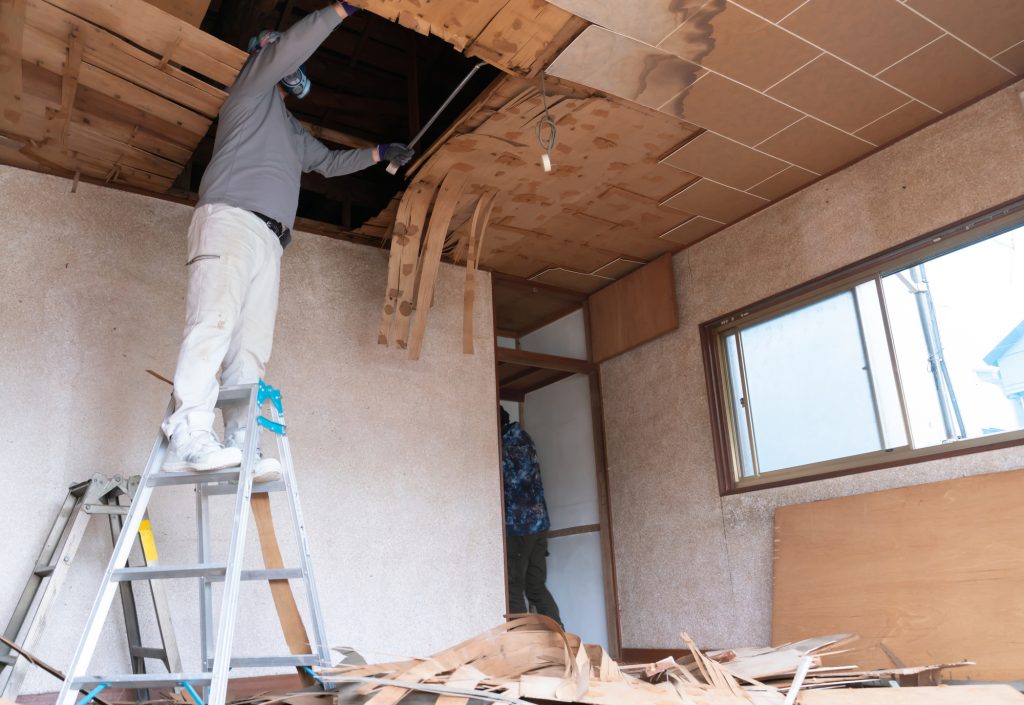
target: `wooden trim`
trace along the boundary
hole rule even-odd
[[[583,293],[541,282],[539,282],[495,271],[492,271],[492,281],[497,281],[509,285],[529,289],[547,292],[560,295],[570,299],[577,300],[582,304],[588,298],[588,294]]]
[[[730,495],[930,461],[1024,445],[1024,438],[1017,437],[1000,440],[968,439],[952,444],[913,449],[909,452],[893,453],[890,458],[817,473],[809,473],[749,484],[737,484],[732,467],[732,450],[724,391],[726,386],[718,354],[720,334],[740,321],[749,322],[821,298],[831,292],[881,271],[894,270],[929,257],[948,253],[1008,230],[1024,216],[1024,195],[932,231],[729,313],[704,322],[699,326],[700,340],[708,397],[710,421],[720,496]]]
[[[590,524],[541,532],[541,537],[550,539],[582,534],[600,532],[601,528],[601,524]]]
[[[534,367],[551,370],[582,374],[589,374],[597,369],[597,366],[589,361],[501,347],[495,347],[496,362],[501,362]]]
[[[510,596],[508,583],[507,542],[505,529],[506,523],[503,466],[503,452],[501,415],[498,409],[502,400],[498,370],[498,361],[496,357],[494,364],[495,406],[494,405],[498,454],[497,480],[499,489],[501,520],[502,564],[503,586],[505,598],[505,615],[510,614]],[[496,316],[493,276],[491,282],[491,297],[492,327]],[[498,350],[496,336],[494,342],[495,350]],[[522,399],[509,401],[518,401],[522,403]]]
[[[495,327],[494,330],[495,337],[501,337],[510,339],[514,340],[518,340],[521,335],[519,332],[508,329],[504,329]],[[496,344],[496,347],[501,347]]]

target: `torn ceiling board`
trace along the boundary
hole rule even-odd
[[[415,0],[354,0],[354,4],[424,35],[436,35],[467,55],[480,58],[509,73],[531,75],[541,68],[551,52],[560,50],[586,24],[570,12],[540,0],[479,0],[469,3],[452,0],[437,0],[430,2]]]
[[[102,0],[23,0],[17,29],[20,44],[5,44],[3,51],[19,70],[20,94],[4,93],[0,130],[8,137],[23,142],[18,153],[34,167],[66,174],[74,173],[155,192],[167,192],[213,121],[226,95],[224,88],[232,82],[246,55],[142,0],[120,0],[116,6]]]

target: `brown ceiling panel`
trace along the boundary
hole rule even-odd
[[[705,179],[702,179],[665,201],[663,206],[702,216],[725,223],[734,221],[769,203],[766,199]]]
[[[688,89],[659,109],[663,112],[682,118],[692,123],[752,146],[796,121],[802,116],[799,112],[762,94],[714,73],[707,73]]]
[[[646,264],[642,261],[624,258],[617,258],[617,259],[595,270],[592,274],[618,279]]]
[[[897,0],[810,0],[779,24],[818,46],[873,74],[900,60],[939,36],[942,32],[931,23],[905,7]]]
[[[820,174],[826,174],[863,155],[872,149],[873,145],[839,130],[813,118],[807,117],[760,144],[759,149],[785,160]]]
[[[549,0],[550,3],[585,19],[592,23],[611,30],[616,33],[636,38],[648,44],[656,46],[676,27],[694,18],[709,3],[705,0],[674,0],[670,2],[646,2],[641,10],[634,2],[608,2],[604,0]]]
[[[613,162],[609,167],[610,175],[613,183],[630,190],[645,194],[659,202],[696,180],[698,176],[652,159],[628,163],[622,162]]]
[[[752,193],[770,200],[776,200],[789,194],[818,178],[817,174],[797,166],[790,166],[785,170],[761,182],[748,190]]]
[[[1024,41],[1010,48],[994,57],[997,62],[1005,68],[1017,75],[1024,75]]]
[[[682,224],[665,233],[660,237],[681,245],[688,246],[699,240],[724,227],[724,224],[701,216],[695,216]]]
[[[948,111],[1012,78],[1010,73],[951,36],[946,35],[919,51],[882,72],[879,77],[904,91],[929,106],[942,111]]]
[[[1024,40],[1024,2],[1018,0],[907,0],[906,4],[990,57],[1000,53]]]
[[[579,308],[586,298],[578,293],[560,290],[530,282],[522,278],[517,278],[497,273],[491,276],[496,327],[518,335],[526,334]]]
[[[769,90],[768,94],[792,106],[852,133],[907,102],[908,98],[904,95],[869,75],[827,54],[816,59]]]
[[[679,27],[660,44],[660,48],[759,90],[764,90],[811,60],[821,52],[798,37],[777,27],[734,4],[728,4],[722,12],[713,17],[710,48],[707,41],[694,41],[696,31],[692,21]]]
[[[707,131],[690,140],[662,161],[667,164],[714,180],[739,189],[746,189],[784,170],[789,165],[776,158],[750,148],[713,132]]]
[[[915,100],[909,102],[897,109],[857,131],[856,135],[877,145],[883,145],[888,143],[929,121],[938,117],[941,114]]]
[[[614,222],[634,235],[642,237],[656,237],[667,229],[681,223],[686,216],[674,210],[661,208],[657,200],[628,191],[614,185],[605,191],[584,207],[588,215]]]
[[[679,94],[696,80],[704,70],[673,55],[593,24],[576,38],[570,46],[557,57],[547,70],[551,75],[604,91],[648,107],[657,108]]]
[[[780,20],[803,4],[807,0],[735,0],[736,3],[743,6],[748,9],[770,21],[775,22]]]

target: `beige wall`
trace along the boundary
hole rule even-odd
[[[427,654],[501,621],[505,605],[489,275],[479,274],[475,357],[461,354],[462,269],[443,265],[422,359],[411,363],[402,352],[377,346],[376,333],[388,252],[299,233],[285,255],[275,349],[267,380],[283,389],[296,468],[331,644],[352,646],[390,660],[393,654]],[[0,212],[3,222],[0,267],[0,387],[3,403],[0,444],[0,619],[5,624],[68,484],[96,473],[141,473],[166,403],[169,387],[144,373],[146,367],[171,375],[184,318],[185,236],[191,210],[184,206],[84,184],[72,195],[70,181],[0,166]],[[69,584],[55,608],[38,654],[58,667],[66,667],[94,595],[109,549],[109,539],[97,522],[86,536]],[[193,499],[189,488],[158,494],[151,510],[162,561],[176,563],[194,561]],[[239,623],[239,649],[249,654],[285,653],[265,585],[243,587],[245,611]],[[186,665],[197,666],[196,589],[192,581],[170,582],[175,622]],[[124,669],[123,633],[118,623],[105,632],[95,665],[112,673]],[[32,676],[27,691],[54,690],[58,684],[48,677]],[[231,504],[220,504],[227,520]],[[288,527],[279,519],[283,541]],[[250,550],[250,566],[260,561]]]
[[[1017,84],[978,103],[678,254],[674,260],[681,320],[679,330],[602,365],[611,500],[624,647],[677,646],[679,631],[688,630],[702,646],[762,645],[770,640],[772,525],[775,506],[1024,466],[1024,450],[1017,448],[724,497],[718,495],[698,327],[703,322],[924,233],[1024,194],[1024,117]]]

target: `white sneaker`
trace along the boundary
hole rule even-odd
[[[193,431],[177,433],[172,437],[163,467],[163,471],[182,471],[203,472],[241,466],[242,452],[236,448],[225,448],[216,438],[212,431]]]
[[[261,447],[257,447],[257,463],[253,480],[254,484],[273,482],[277,481],[281,479],[281,466],[278,459],[271,457],[264,457]],[[225,445],[229,448],[237,448],[240,454],[245,441],[245,432],[234,432],[227,437]]]

